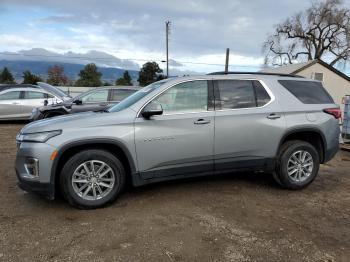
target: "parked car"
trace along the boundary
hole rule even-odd
[[[31,121],[35,121],[41,119],[48,118],[56,116],[88,111],[102,111],[107,109],[113,105],[120,102],[120,101],[139,90],[138,88],[134,87],[106,87],[92,90],[85,92],[75,97],[60,103],[49,104],[46,106],[42,106],[33,110],[31,118]]]
[[[317,176],[320,164],[325,163],[333,158],[339,147],[339,126],[340,110],[320,82],[292,76],[264,74],[222,74],[195,77],[173,78],[154,83],[140,90],[105,112],[89,112],[35,122],[24,127],[17,136],[18,149],[15,167],[20,187],[27,191],[39,192],[53,199],[57,189],[70,204],[79,208],[95,208],[100,207],[114,200],[122,191],[128,178],[136,186],[167,180],[244,170],[272,172],[276,180],[282,187],[290,189],[302,189],[309,185]]]
[[[41,106],[48,102],[51,103],[55,103],[60,102],[67,98],[66,94],[62,92],[62,93],[53,90],[49,87],[40,85],[43,83],[38,83],[38,85],[12,85],[0,86],[0,120],[27,120],[31,117],[32,109]]]
[[[25,84],[0,84],[0,91],[3,91],[7,89],[16,88],[41,88],[37,85]]]

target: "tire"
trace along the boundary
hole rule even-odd
[[[60,175],[60,187],[63,197],[67,200],[69,204],[80,209],[93,209],[102,207],[114,201],[124,188],[125,184],[125,170],[121,162],[113,155],[107,151],[94,149],[88,149],[80,152],[71,157],[65,164]],[[108,171],[105,175],[102,174]]]
[[[304,188],[308,186],[316,177],[318,173],[319,169],[320,161],[320,157],[317,151],[314,146],[307,142],[298,140],[292,140],[294,141],[289,141],[282,145],[278,155],[275,170],[274,177],[277,183],[283,187],[289,189],[296,190]]]

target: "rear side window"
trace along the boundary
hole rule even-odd
[[[253,85],[251,81],[243,80],[217,80],[216,83],[219,94],[219,97],[216,98],[216,105],[221,109],[231,109],[248,108],[255,107],[256,105]]]
[[[256,102],[258,107],[264,106],[266,104],[271,100],[271,98],[265,89],[259,81],[253,81],[254,89],[255,87],[256,98]]]
[[[215,85],[215,91],[216,103],[215,105],[217,109],[235,109],[250,108],[259,107],[263,106],[268,103],[271,99],[269,95],[265,89],[259,81],[241,80],[218,80],[214,81]]]
[[[283,86],[298,99],[303,103],[306,104],[330,104],[334,103],[333,99],[332,98],[323,87],[322,83],[318,82],[308,81],[286,80],[279,80],[279,83]]]

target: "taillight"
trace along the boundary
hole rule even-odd
[[[340,119],[342,114],[341,115],[341,110],[338,108],[327,108],[329,109],[324,109],[323,111],[328,114],[333,115],[336,119]]]

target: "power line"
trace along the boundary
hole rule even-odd
[[[118,59],[122,61],[125,60],[131,60],[143,62],[154,61],[159,62],[163,62],[163,60],[157,59],[152,59],[130,58],[125,58],[121,59],[119,58],[97,57],[89,57],[83,56],[85,57],[77,56],[69,56],[55,55],[33,54],[26,54],[12,53],[0,52],[0,55],[15,56],[36,57],[58,58],[67,59],[72,58],[70,59],[91,60],[112,61],[116,59]],[[225,64],[210,63],[198,62],[184,61],[174,60],[177,62],[183,64],[205,65],[212,66],[224,66]],[[265,65],[232,65],[232,64],[228,67],[232,67],[251,68],[253,67],[258,68],[265,67]]]

